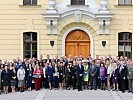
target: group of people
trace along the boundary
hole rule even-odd
[[[73,89],[77,89],[78,91],[82,91],[85,89],[90,90],[94,89],[95,90],[99,89],[103,90],[122,91],[123,94],[127,88],[128,92],[129,92],[133,93],[133,61],[132,61],[126,57],[118,57],[120,56],[114,57],[114,58],[110,55],[104,58],[103,57],[99,58],[98,54],[94,60],[91,56],[88,56],[88,58],[83,58],[80,54],[79,58],[78,56],[72,57],[70,54],[68,58],[66,56],[58,58],[58,55],[54,58],[50,59],[50,55],[46,55],[48,56],[44,60],[41,54],[39,61],[35,58],[29,59],[25,59],[22,61],[19,57],[13,60],[13,62],[8,62],[6,59],[3,63],[0,59],[0,92],[1,94],[1,90],[6,94],[9,92],[14,92],[18,91],[22,92],[26,89],[30,91],[31,91],[34,87],[36,91],[40,90],[40,88],[54,89],[56,90],[61,89],[59,90],[66,89],[68,90]]]

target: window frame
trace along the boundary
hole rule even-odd
[[[30,2],[30,4],[25,4],[25,2],[24,4],[25,0],[23,0],[23,6],[34,6],[38,5],[38,0],[36,0],[36,4],[33,3],[33,0],[29,0]]]
[[[118,54],[120,57],[121,55],[119,55],[120,52],[122,52],[123,53],[123,57],[127,56],[126,55],[127,50],[126,52],[126,46],[128,46],[128,45],[125,44],[129,43],[130,45],[129,46],[131,46],[131,52],[130,50],[131,54],[131,58],[129,59],[132,59],[132,34],[131,32],[122,32],[118,33]],[[119,47],[121,43],[123,47],[124,45],[124,50],[122,51],[119,50]],[[123,35],[123,39],[121,41],[119,38],[120,35]],[[131,39],[126,39],[127,36],[125,35],[129,35],[130,38],[131,36]],[[129,57],[128,56],[128,58],[129,58]]]
[[[72,5],[85,5],[85,0],[83,1],[84,0],[79,0],[79,2],[76,0],[71,0],[70,3]],[[84,4],[81,3],[82,1],[83,3]]]
[[[131,4],[126,4],[126,0],[124,0],[124,3],[122,4],[120,4],[120,0],[118,0],[118,6],[132,6],[132,0],[131,0]]]
[[[36,52],[37,54],[35,58],[39,57],[38,56],[38,36],[37,32],[24,32],[23,35],[23,58],[27,58],[29,59],[30,58],[33,58],[33,52]],[[30,50],[26,50],[25,48],[26,43],[29,44],[30,44]],[[26,40],[25,38],[26,34],[30,34],[30,40]],[[27,52],[25,51],[30,52],[30,57],[28,58],[29,57],[26,57],[25,52]],[[33,50],[33,44],[36,44],[37,46],[36,50]],[[33,36],[32,38],[33,34],[36,34],[36,40],[33,40]]]

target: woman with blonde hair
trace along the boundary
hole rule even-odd
[[[107,88],[109,92],[110,90],[110,82],[111,76],[113,72],[113,68],[111,62],[108,60],[106,60],[106,65],[105,65],[107,69]]]
[[[84,89],[88,89],[89,82],[88,84],[89,80],[89,68],[88,61],[89,60],[85,59],[83,61],[84,70],[83,79],[84,83],[83,83],[84,85]]]
[[[118,80],[119,70],[118,70],[116,62],[114,63],[113,64],[113,68],[112,79],[113,87],[113,91],[116,90],[118,91]]]

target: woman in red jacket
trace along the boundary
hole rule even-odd
[[[42,71],[39,66],[40,65],[37,65],[34,71],[33,76],[35,83],[35,87],[36,91],[40,90],[40,84],[42,77],[41,78],[42,74]]]

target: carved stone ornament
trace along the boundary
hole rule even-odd
[[[75,16],[75,20],[76,22],[80,22],[82,15],[82,11],[78,10],[75,10],[74,14]]]

